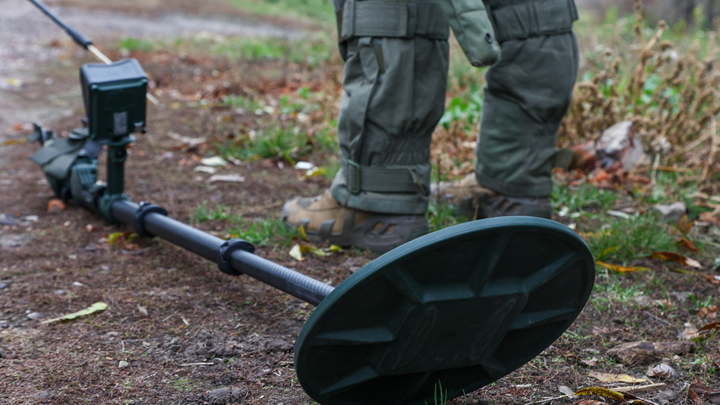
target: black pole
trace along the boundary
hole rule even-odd
[[[236,271],[254,278],[262,282],[285,292],[313,305],[319,304],[334,288],[326,284],[262,258],[243,250],[234,250],[231,255],[230,266]],[[217,261],[222,247],[226,241],[156,212],[150,212],[143,216],[143,227],[149,233],[181,247],[209,260]],[[111,209],[113,218],[119,222],[132,226],[136,226],[137,214],[140,205],[126,200],[113,202]]]
[[[88,50],[88,46],[92,45],[92,41],[85,35],[81,32],[69,26],[56,14],[50,9],[40,0],[28,0],[31,2],[50,18],[58,25],[66,31],[70,37],[72,37],[75,42],[84,48]]]

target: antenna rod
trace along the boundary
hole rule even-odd
[[[32,3],[51,19],[59,26],[64,29],[69,36],[79,45],[85,49],[90,51],[99,59],[106,64],[114,63],[109,58],[93,45],[91,39],[81,32],[71,27],[54,12],[43,3],[42,0],[28,0]],[[155,105],[159,105],[159,101],[154,96],[148,92],[146,95],[147,99]]]

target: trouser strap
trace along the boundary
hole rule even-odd
[[[423,180],[412,170],[408,168],[396,168],[384,167],[362,166],[349,159],[346,169],[346,175],[347,187],[350,192],[355,194],[361,191],[369,192],[392,193],[420,193],[425,196],[429,195],[428,191],[424,185]]]
[[[549,0],[547,1],[536,1],[499,7],[491,8],[490,13],[496,32],[496,38],[501,43],[509,40],[522,39],[541,36],[554,35],[570,32],[574,21],[578,20],[578,13],[573,0]]]
[[[354,37],[378,37],[405,38],[422,37],[445,40],[449,39],[449,26],[440,6],[434,1],[393,2],[373,0],[364,1],[348,0],[337,12],[338,31],[341,41]]]

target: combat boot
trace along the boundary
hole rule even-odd
[[[475,174],[471,174],[462,179],[454,182],[442,182],[432,186],[432,194],[440,203],[448,203],[456,208],[455,213],[461,215],[470,216],[474,219],[479,219],[504,216],[533,216],[551,219],[552,209],[550,198],[539,198],[511,197],[497,193],[478,184]]]
[[[428,229],[427,221],[424,215],[396,215],[368,212],[341,206],[328,191],[321,195],[310,198],[302,198],[296,197],[286,202],[282,212],[282,219],[288,229],[303,227],[309,241],[316,243],[327,241],[338,246],[352,246],[377,252],[386,252],[409,241],[427,233]]]

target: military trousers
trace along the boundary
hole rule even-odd
[[[345,18],[339,18],[339,30],[345,65],[338,129],[340,169],[331,186],[332,196],[345,206],[362,210],[392,214],[424,214],[428,207],[431,174],[430,153],[431,135],[444,111],[449,65],[448,39],[437,33],[448,30],[436,16],[434,22],[425,17],[423,32],[434,31],[432,35],[391,34],[383,37],[383,32],[362,31],[360,21],[347,17],[348,1],[344,11],[336,5]],[[519,0],[494,0],[486,2],[501,48],[501,59],[487,71],[484,104],[477,146],[476,175],[480,184],[506,195],[524,197],[546,197],[552,190],[551,172],[555,153],[556,133],[570,102],[578,66],[577,42],[572,31],[572,22],[577,18],[572,0],[523,1]],[[386,13],[390,26],[395,17]],[[407,21],[394,24],[405,28]]]
[[[572,24],[578,17],[572,0],[529,1],[509,0],[488,0],[487,4],[501,45],[501,59],[487,71],[482,114],[476,152],[476,179],[483,186],[512,197],[548,197],[552,191],[552,171],[556,148],[556,136],[561,122],[569,107],[578,71],[579,52],[576,38],[572,30]]]

